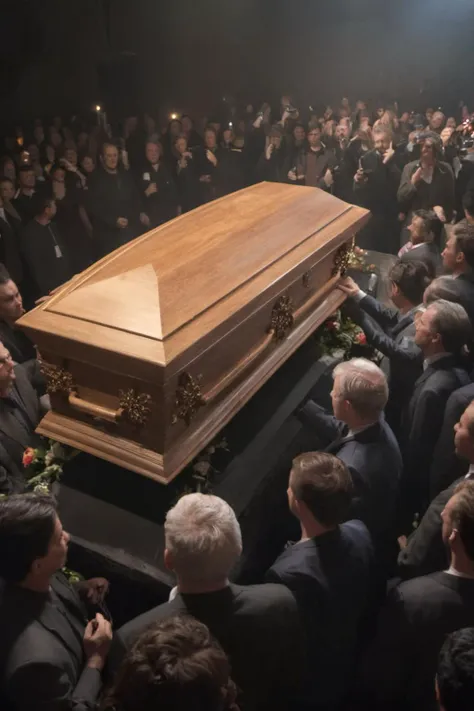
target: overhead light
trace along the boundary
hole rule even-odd
[[[99,112],[101,111],[101,107],[100,105],[96,105],[95,109],[98,113]]]
[[[170,119],[173,120],[177,120],[178,118],[178,114],[176,113],[171,113],[170,115]]]

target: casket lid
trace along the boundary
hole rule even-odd
[[[77,340],[107,348],[107,333],[116,332],[110,350],[116,347],[118,333],[149,342],[163,345],[181,331],[220,304],[227,304],[231,296],[253,282],[262,290],[275,279],[275,265],[282,264],[286,272],[300,262],[304,254],[334,249],[330,239],[352,225],[356,228],[367,213],[317,189],[273,183],[260,183],[199,208],[153,230],[109,255],[57,291],[51,298],[24,317],[21,324],[39,330],[55,329],[59,335],[70,337],[72,329]],[[155,357],[145,354],[143,358],[158,361],[164,360],[165,348],[154,350]]]

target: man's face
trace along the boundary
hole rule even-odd
[[[77,153],[74,148],[69,148],[65,150],[64,156],[66,160],[74,166],[77,166]]]
[[[175,146],[177,151],[181,156],[187,149],[187,142],[185,138],[180,138],[176,140]]]
[[[434,156],[434,149],[433,144],[431,140],[427,139],[422,143],[421,150],[421,158],[427,159],[429,160],[433,160]]]
[[[15,283],[11,279],[4,284],[0,285],[0,318],[11,324],[21,317],[24,312],[22,301],[22,298]]]
[[[460,265],[462,262],[462,254],[457,249],[456,235],[451,235],[448,240],[445,247],[444,251],[442,253],[442,257],[444,269],[449,273],[453,273]]]
[[[223,131],[223,141],[226,145],[231,143],[233,138],[233,132],[231,128],[228,128]]]
[[[3,170],[3,172],[5,176],[13,181],[15,181],[16,175],[16,171],[14,162],[10,160],[9,160],[4,163]]]
[[[429,107],[426,111],[425,115],[428,122],[429,123],[433,117],[434,113],[434,109],[430,108]]]
[[[147,143],[146,148],[146,158],[152,165],[156,165],[159,161],[160,157],[160,153],[159,146],[154,143]]]
[[[390,146],[390,140],[388,134],[375,132],[373,135],[374,139],[374,147],[380,154],[384,154],[388,150]]]
[[[116,170],[118,165],[119,155],[117,147],[110,145],[106,145],[104,149],[103,155],[103,159],[106,169],[111,170]]]
[[[276,148],[274,149],[279,149],[281,145],[282,139],[283,138],[279,135],[272,135],[270,138],[270,143]]]
[[[474,463],[474,439],[471,434],[470,430],[472,430],[474,426],[474,407],[470,404],[462,415],[459,421],[454,428],[454,437],[455,451],[457,456]]]
[[[413,216],[411,223],[408,227],[408,231],[410,232],[411,238],[412,243],[415,244],[423,241],[424,225],[424,221],[421,217],[417,216]]]
[[[62,169],[58,168],[52,173],[52,177],[53,181],[60,183],[64,183],[65,181],[65,170],[61,168]]]
[[[5,200],[10,201],[14,198],[15,193],[15,189],[13,183],[9,180],[5,180],[0,183],[0,195],[2,200],[5,201]]]
[[[436,131],[440,129],[444,122],[445,117],[443,113],[438,111],[433,114],[430,121],[430,126],[432,130]]]
[[[70,537],[68,533],[64,531],[60,520],[56,516],[56,520],[53,534],[49,544],[47,552],[44,557],[36,559],[33,564],[33,568],[44,577],[50,577],[64,566],[66,562],[68,549],[68,545]]]
[[[379,107],[376,111],[376,115],[380,118],[384,115],[385,111],[386,110],[382,107]]]
[[[294,138],[297,143],[301,143],[304,141],[305,137],[305,129],[301,126],[296,126],[293,132]]]
[[[342,138],[346,139],[350,139],[351,128],[349,123],[345,121],[342,121],[338,126],[336,130]]]
[[[36,180],[34,171],[27,170],[29,171],[24,171],[20,172],[20,177],[19,175],[20,183],[21,187],[27,189],[34,189]]]
[[[14,371],[14,363],[8,350],[0,342],[0,396],[7,396],[16,378]]]
[[[446,126],[447,128],[451,128],[456,129],[457,125],[456,118],[454,117],[450,117],[447,119]]]
[[[216,146],[216,134],[212,131],[206,131],[205,136],[204,134],[205,145],[207,149],[211,150],[215,148]]]
[[[433,310],[429,307],[423,312],[419,312],[415,321],[415,342],[425,354],[429,351],[437,335],[433,332],[432,325],[432,321],[435,315]]]
[[[308,140],[310,147],[315,148],[319,148],[321,145],[321,132],[319,128],[313,128],[309,131],[308,136]]]
[[[89,156],[85,156],[82,161],[82,166],[86,173],[91,173],[93,172],[95,168],[95,164],[93,159]]]

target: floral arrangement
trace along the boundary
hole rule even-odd
[[[27,490],[38,493],[47,494],[51,493],[51,487],[53,483],[59,479],[63,471],[64,463],[75,457],[79,452],[52,440],[48,440],[44,447],[32,448],[30,447],[26,449],[23,455],[23,465],[25,469],[27,481]]]
[[[368,252],[356,246],[354,246],[350,253],[350,257],[348,265],[348,269],[352,269],[363,272],[376,272],[377,268],[374,263],[368,264],[367,261]]]
[[[315,333],[315,337],[318,353],[318,358],[324,355],[335,356],[341,356],[346,360],[352,357],[354,347],[359,347],[367,350],[365,357],[372,359],[372,350],[367,344],[367,340],[365,335],[361,328],[354,323],[350,318],[343,316],[340,310],[330,318],[323,323]]]

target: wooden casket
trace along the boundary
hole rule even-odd
[[[366,223],[369,213],[318,189],[264,182],[203,206],[152,231],[113,252],[70,281],[18,322],[39,348],[53,408],[39,424],[37,432],[167,484],[206,445],[298,347],[344,301],[343,293],[334,288],[341,270],[345,269],[355,233]]]

